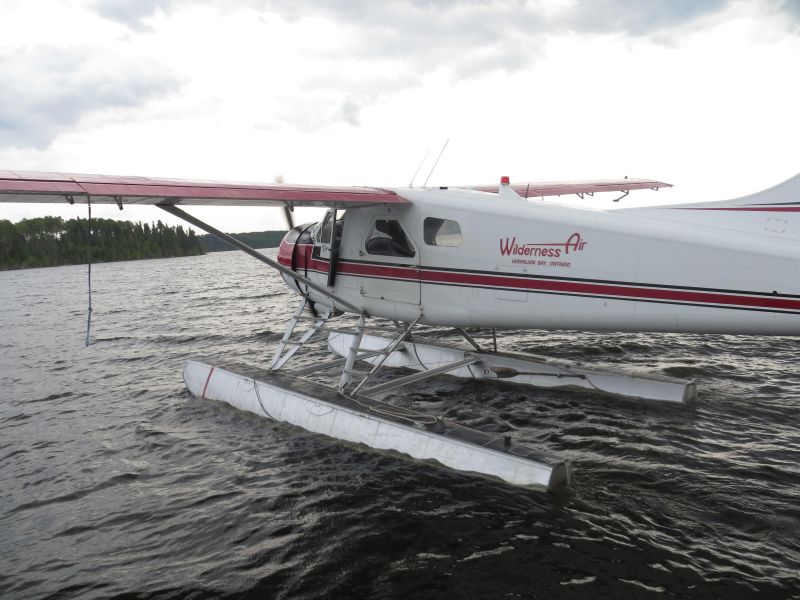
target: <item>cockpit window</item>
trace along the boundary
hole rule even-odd
[[[372,229],[369,234],[365,243],[365,250],[370,254],[376,255],[406,257],[409,258],[415,256],[415,252],[398,221],[387,219],[382,220],[376,220]]]
[[[317,224],[312,230],[311,237],[316,245],[331,244],[331,235],[332,211],[327,211],[322,222]],[[337,212],[336,231],[336,236],[333,244],[338,247],[341,238],[346,211],[342,210]]]
[[[425,243],[432,246],[451,247],[459,247],[463,246],[463,236],[459,224],[455,221],[429,217],[424,220],[423,235]]]

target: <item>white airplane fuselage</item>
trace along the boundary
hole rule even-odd
[[[375,316],[411,322],[422,314],[421,322],[433,325],[503,328],[574,329],[602,331],[649,331],[780,335],[800,335],[800,213],[796,207],[752,208],[713,204],[614,210],[579,209],[537,199],[522,199],[509,190],[494,194],[456,189],[405,189],[396,191],[412,203],[404,206],[375,205],[348,210],[344,216],[332,293]],[[329,281],[331,236],[318,226],[314,241],[289,233],[279,250],[279,261],[325,286]],[[398,225],[404,233],[405,244],[378,239],[394,236]],[[310,299],[328,305],[330,300],[311,290]],[[302,285],[284,276],[291,289],[306,292]]]

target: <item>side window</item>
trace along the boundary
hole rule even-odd
[[[399,222],[395,220],[384,219],[382,220],[376,220],[369,234],[365,243],[365,249],[367,253],[375,255],[407,257],[411,257],[415,256],[415,252],[408,239]]]
[[[429,217],[424,220],[423,232],[424,240],[427,245],[447,247],[459,247],[463,246],[463,238],[459,224],[455,221]]]

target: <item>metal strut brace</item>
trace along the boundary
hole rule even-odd
[[[390,354],[398,347],[400,343],[408,337],[414,327],[422,317],[422,315],[420,315],[386,347],[382,356],[374,365],[367,375],[356,387],[351,394],[356,395],[366,383],[368,383],[380,369]]]
[[[359,354],[359,350],[365,329],[365,319],[363,313],[360,317],[356,326],[356,334],[350,347],[342,373],[338,388],[338,392],[342,392],[352,379],[352,373],[354,373],[354,364],[356,359]]]
[[[291,338],[298,323],[303,317],[303,312],[308,302],[307,297],[303,297],[295,313],[291,318],[288,326],[276,350],[269,368],[269,370],[274,371],[278,370],[296,354],[298,350],[316,334],[324,325],[331,316],[333,309],[329,308],[324,315],[316,319],[313,325],[296,340],[292,340]]]
[[[464,329],[460,327],[455,327],[455,331],[460,334],[474,347],[477,352],[484,352],[479,345],[469,333]]]
[[[309,366],[291,370],[290,372],[292,375],[303,376],[320,371],[336,368],[346,365],[347,358],[338,358],[332,360],[314,364]],[[379,356],[383,354],[383,350],[377,350],[373,351],[360,351],[357,353],[356,360],[362,360]],[[354,369],[352,373],[361,372]]]
[[[157,207],[192,224],[250,255],[260,261],[274,268],[283,274],[303,283],[311,289],[329,298],[338,304],[357,314],[364,314],[363,309],[343,299],[326,288],[315,283],[306,277],[297,273],[229,235],[207,224],[173,205],[165,204],[156,204]]]
[[[433,377],[459,368],[477,363],[480,359],[471,355],[470,353],[465,353],[465,358],[461,360],[446,364],[426,371],[414,373],[394,380],[365,389],[364,394],[368,396],[372,394],[394,389],[412,383]]]

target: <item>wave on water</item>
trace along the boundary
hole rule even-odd
[[[552,495],[532,492],[392,454],[348,445],[190,396],[180,375],[187,357],[265,366],[296,302],[281,280],[244,255],[227,252],[197,257],[94,265],[94,346],[82,347],[85,324],[85,266],[0,273],[0,497],[0,596],[12,598],[440,598],[777,598],[800,597],[800,376],[797,339],[724,336],[508,332],[502,342],[523,351],[698,380],[701,397],[692,408],[613,400],[587,391],[573,393],[441,378],[392,397],[398,404],[505,435],[574,461],[576,482],[570,491]],[[329,355],[323,344],[301,359],[310,364]]]

